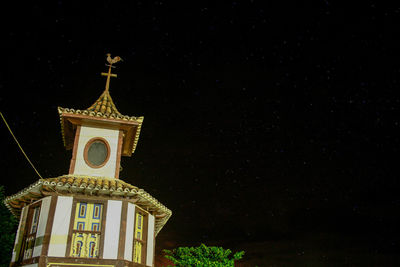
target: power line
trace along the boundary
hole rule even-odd
[[[43,179],[42,177],[34,166],[33,164],[28,157],[19,143],[12,131],[4,117],[2,113],[0,111],[0,114],[2,118],[10,133],[19,147],[22,152],[27,160],[35,171],[40,178]]]

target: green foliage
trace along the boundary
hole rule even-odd
[[[228,258],[232,251],[228,249],[226,250],[221,247],[208,247],[202,243],[199,247],[180,247],[171,251],[169,250],[162,250],[166,253],[165,257],[173,262],[175,266],[182,267],[234,267],[234,261],[241,259],[244,254],[244,251],[238,252],[234,254],[232,258]]]
[[[12,251],[14,243],[17,223],[16,219],[10,212],[6,207],[3,202],[4,198],[4,190],[3,186],[0,186],[0,266],[8,266],[11,260]]]

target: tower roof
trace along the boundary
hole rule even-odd
[[[123,115],[118,111],[108,91],[104,91],[97,101],[87,109],[83,110],[68,108],[58,107],[58,112],[60,117],[61,131],[64,144],[67,150],[71,149],[73,145],[76,125],[80,125],[85,121],[90,121],[108,124],[119,125],[125,132],[123,149],[122,151],[122,155],[129,156],[135,151],[139,138],[142,123],[143,123],[144,116],[139,117]]]
[[[28,204],[52,194],[64,196],[76,195],[102,197],[109,198],[126,199],[130,200],[143,209],[151,213],[155,216],[155,235],[157,235],[172,215],[172,211],[165,206],[156,199],[142,189],[120,180],[112,179],[105,177],[101,177],[78,175],[64,175],[58,177],[41,179],[13,195],[6,198],[3,202],[11,212],[18,218],[23,207]]]
[[[135,151],[139,137],[141,127],[144,117],[138,117],[123,115],[117,109],[109,92],[110,77],[117,77],[116,74],[111,73],[112,68],[115,68],[111,65],[121,60],[118,56],[111,60],[109,53],[107,60],[110,63],[108,73],[102,73],[102,75],[107,77],[105,89],[98,99],[88,108],[84,110],[58,107],[59,116],[60,116],[61,129],[64,145],[67,150],[72,149],[74,142],[76,127],[78,125],[82,125],[82,123],[91,123],[106,125],[110,127],[118,128],[124,131],[122,154],[124,156],[130,156]]]
[[[96,101],[96,102],[86,109],[88,111],[99,112],[107,116],[112,116],[114,117],[119,116],[123,116],[117,109],[108,90],[105,90],[101,95]]]

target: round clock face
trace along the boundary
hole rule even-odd
[[[94,138],[89,141],[86,146],[85,151],[85,160],[88,165],[94,168],[98,168],[104,166],[104,165],[108,159],[109,155],[109,148],[108,144],[105,140],[96,138]]]

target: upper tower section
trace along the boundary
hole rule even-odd
[[[118,111],[113,101],[109,92],[110,79],[118,75],[111,73],[114,64],[121,60],[120,56],[112,59],[110,54],[107,54],[108,68],[108,73],[100,73],[107,77],[105,89],[95,103],[85,110],[74,109],[58,107],[58,111],[60,116],[61,129],[64,145],[67,150],[72,149],[72,157],[69,172],[69,174],[87,175],[114,178],[119,178],[120,162],[121,156],[131,156],[135,149],[138,141],[143,118],[123,115]]]

